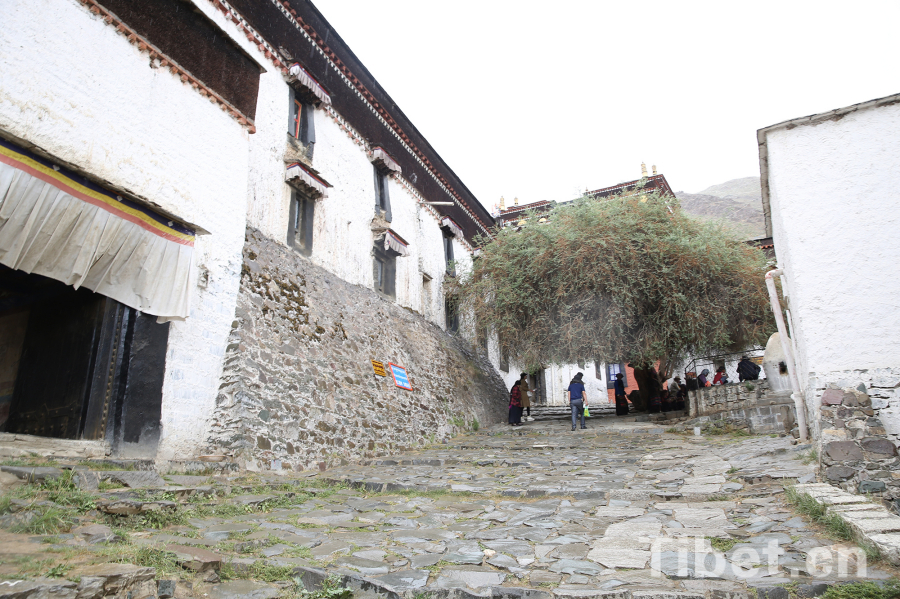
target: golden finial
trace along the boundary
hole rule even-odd
[[[648,175],[646,165],[643,161],[641,164],[641,174],[642,178],[646,178]]]
[[[514,205],[517,206],[518,206],[518,199],[516,196],[514,199]]]
[[[652,168],[652,173],[655,177],[658,174],[656,165],[653,165]]]
[[[503,211],[506,209],[505,206],[505,200],[503,196],[501,196],[500,201],[500,210]]]

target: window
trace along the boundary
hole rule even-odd
[[[447,331],[453,333],[457,333],[459,329],[459,319],[457,303],[455,299],[449,296],[445,300],[445,322]]]
[[[290,106],[288,130],[288,134],[304,145],[315,144],[315,139],[314,123],[313,116],[314,106],[310,104],[302,102],[295,92],[293,88],[289,88],[290,92]]]
[[[598,360],[595,359],[594,366],[595,374],[595,378],[597,379],[601,379],[603,378],[602,367],[602,362]]]
[[[376,201],[376,213],[380,213],[388,223],[392,220],[388,187],[389,175],[390,171],[373,165],[375,179]]]
[[[292,190],[291,194],[290,215],[288,238],[288,244],[307,256],[311,255],[313,244],[313,230],[315,202],[304,194],[296,190]]]
[[[395,297],[396,259],[396,254],[384,249],[383,244],[376,242],[373,251],[374,258],[373,263],[374,285],[376,291],[386,296],[393,298]]]
[[[443,240],[445,255],[446,271],[450,276],[455,276],[455,268],[453,250],[453,236],[449,234],[445,231],[443,235]]]
[[[620,373],[623,375],[623,382],[626,387],[629,386],[628,376],[624,362],[616,364],[607,364],[607,388],[610,389],[614,388],[614,384],[616,380],[616,375]]]

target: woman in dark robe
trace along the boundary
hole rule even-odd
[[[514,384],[510,391],[509,416],[509,424],[513,426],[519,426],[521,423],[521,418],[523,410],[521,397],[520,380],[517,380]]]
[[[649,371],[648,381],[650,394],[650,399],[648,403],[648,413],[659,413],[661,409],[661,398],[662,386],[655,368],[650,368]]]
[[[616,375],[616,380],[614,383],[614,394],[616,410],[616,416],[627,415],[629,411],[628,406],[628,400],[625,393],[624,376],[621,372]]]

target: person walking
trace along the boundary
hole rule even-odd
[[[623,373],[617,373],[614,383],[614,394],[616,409],[616,416],[629,414],[628,401],[625,391],[624,377]]]
[[[513,426],[517,426],[521,425],[522,406],[521,397],[520,380],[517,380],[513,385],[510,391],[509,416],[509,424]]]
[[[585,392],[585,386],[582,379],[584,373],[578,372],[574,377],[570,383],[567,390],[567,395],[570,403],[572,420],[572,430],[575,431],[577,426],[577,418],[580,413],[581,428],[586,430],[584,411],[587,400]]]
[[[528,382],[528,374],[523,372],[520,379],[521,400],[523,409],[526,415],[525,420],[530,422],[534,420],[531,416],[531,391]]]

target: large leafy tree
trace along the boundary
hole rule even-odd
[[[688,354],[702,355],[728,348],[737,350],[764,342],[774,328],[764,283],[766,256],[739,239],[724,225],[694,220],[682,212],[675,198],[641,190],[633,196],[598,199],[585,197],[541,215],[529,214],[525,225],[498,230],[493,240],[484,239],[482,252],[470,272],[460,274],[456,291],[462,314],[475,319],[479,327],[496,330],[515,362],[532,369],[542,365],[590,361],[670,364]]]

